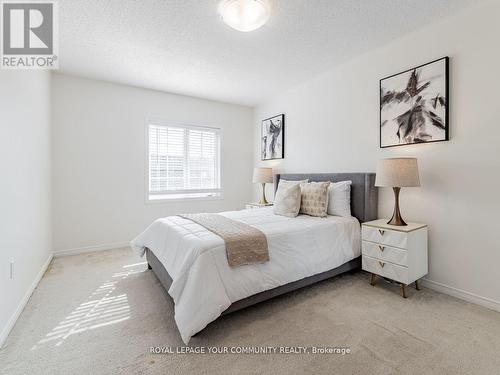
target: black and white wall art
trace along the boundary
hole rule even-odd
[[[280,159],[284,158],[284,128],[285,118],[284,114],[281,114],[262,121],[261,134],[261,159],[264,160]]]
[[[380,80],[380,148],[420,143],[444,141],[449,140],[449,106],[448,77],[449,57],[440,59]]]

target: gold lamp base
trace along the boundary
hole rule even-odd
[[[266,198],[265,193],[265,183],[262,183],[262,197],[259,202],[260,205],[268,205],[269,203]]]
[[[394,194],[395,200],[394,212],[392,217],[388,223],[387,221],[387,224],[397,226],[407,226],[407,224],[403,219],[401,216],[399,205],[399,195],[401,188],[399,187],[393,187]]]

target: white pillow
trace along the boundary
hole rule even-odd
[[[276,195],[274,201],[273,212],[278,215],[290,217],[296,217],[299,212],[301,204],[301,191],[300,184],[295,183],[291,183],[287,181],[280,181]]]
[[[283,182],[286,183],[296,184],[307,183],[309,182],[309,179],[301,180],[290,180],[280,179],[279,183]]]
[[[352,181],[343,181],[335,183],[331,183],[328,190],[329,196],[327,214],[332,215],[346,217],[351,217],[351,212],[350,197],[351,187]]]

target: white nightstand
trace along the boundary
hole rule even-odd
[[[250,209],[261,208],[273,206],[273,203],[262,204],[258,203],[246,203],[245,205],[245,209]]]
[[[416,290],[420,290],[418,280],[428,273],[428,241],[427,237],[428,233],[426,224],[410,223],[406,226],[395,226],[386,224],[388,219],[382,219],[373,221],[362,223],[362,269],[372,273],[371,284],[375,285],[376,274],[395,281],[401,283],[401,288],[402,296],[406,299],[406,294],[405,287],[414,282]]]

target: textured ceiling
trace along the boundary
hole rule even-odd
[[[450,14],[478,0],[270,0],[272,11],[270,21],[258,31],[243,33],[231,29],[222,22],[217,13],[218,0],[60,0],[60,69],[64,73],[199,97],[253,106],[274,94],[310,78],[346,60]]]

